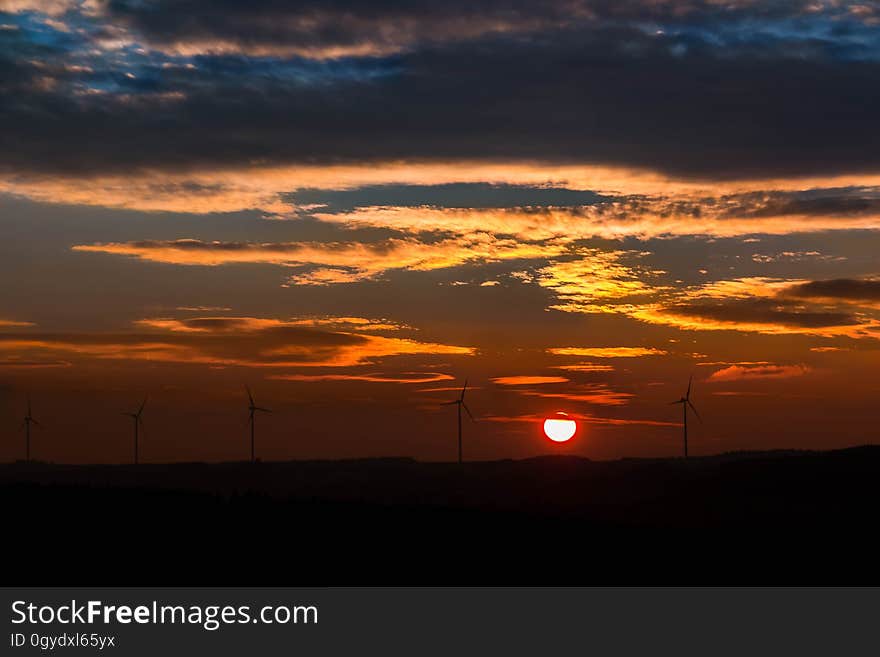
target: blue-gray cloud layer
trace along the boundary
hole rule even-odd
[[[677,174],[711,177],[875,171],[880,163],[880,85],[880,41],[876,3],[820,5],[798,1],[738,3],[732,9],[712,3],[600,2],[499,3],[351,2],[210,2],[197,0],[136,2],[114,0],[92,9],[76,3],[51,18],[36,11],[0,12],[0,111],[0,168],[14,172],[96,172],[152,167],[235,166],[253,163],[326,163],[389,160],[545,160],[645,166]]]

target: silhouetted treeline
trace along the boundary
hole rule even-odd
[[[880,447],[868,447],[830,452],[772,452],[689,459],[598,462],[568,457],[458,464],[419,463],[408,459],[245,464],[126,466],[63,466],[17,464],[0,467],[0,485],[5,513],[10,584],[59,583],[82,584],[334,584],[798,584],[879,583],[872,547],[877,513]]]

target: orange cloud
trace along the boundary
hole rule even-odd
[[[538,230],[532,240],[546,234],[583,237],[590,235],[621,236],[695,233],[732,236],[749,233],[783,233],[801,230],[824,230],[830,228],[877,228],[876,216],[816,217],[789,215],[777,218],[747,217],[725,221],[710,214],[695,222],[693,213],[682,209],[682,200],[697,205],[703,200],[722,196],[771,191],[797,191],[814,188],[872,187],[880,185],[880,175],[860,174],[805,178],[761,178],[719,181],[678,178],[643,169],[595,165],[562,165],[546,162],[483,162],[461,161],[435,162],[390,161],[359,165],[310,165],[254,166],[197,171],[147,170],[122,175],[60,176],[14,174],[0,175],[0,192],[22,196],[38,202],[189,213],[231,212],[254,209],[284,217],[297,212],[296,193],[298,189],[348,189],[370,185],[435,185],[468,182],[560,187],[608,194],[656,197],[652,208],[617,203],[592,216],[557,210],[548,213],[505,217],[503,213],[464,214],[459,220],[447,213],[446,222],[469,222],[468,233],[482,225],[508,227],[499,234],[527,231],[524,221]],[[424,218],[408,219],[414,225],[433,226],[442,231],[444,222],[428,213]],[[388,223],[390,217],[366,216],[348,217],[351,221]],[[347,223],[345,216],[330,215],[325,220]],[[752,202],[761,203],[760,194]]]
[[[29,360],[16,357],[0,358],[0,368],[29,369],[58,368],[66,368],[72,365],[69,361],[59,360]]]
[[[558,239],[566,242],[596,238],[612,239],[635,238],[646,240],[651,238],[697,235],[718,238],[727,238],[753,234],[781,235],[799,232],[813,232],[833,230],[880,230],[880,214],[784,214],[769,217],[759,212],[766,201],[739,199],[741,207],[718,197],[718,191],[708,192],[706,196],[692,196],[686,192],[677,197],[673,188],[653,198],[636,197],[576,207],[462,208],[378,206],[364,207],[341,213],[318,212],[314,215],[322,221],[353,227],[382,227],[410,233],[435,232],[453,232],[464,235],[482,231],[498,235],[512,235],[521,239],[542,240]],[[623,193],[634,194],[633,190],[623,188]],[[593,185],[589,190],[602,191]]]
[[[152,318],[137,320],[133,322],[136,326],[174,332],[195,333],[206,333],[227,332],[234,333],[258,331],[292,325],[282,320],[266,318],[242,317],[201,317],[199,318],[178,319],[170,318]]]
[[[416,392],[422,393],[445,392],[453,392],[460,393],[462,387],[454,386],[445,386],[441,387],[427,388],[417,390]],[[468,386],[468,391],[478,390],[483,389],[479,386]]]
[[[773,363],[766,361],[737,361],[733,362],[723,361],[706,361],[695,363],[699,366],[728,366],[733,365],[749,367],[767,365],[772,365]]]
[[[186,320],[146,320],[140,325],[156,330],[151,333],[129,334],[83,334],[49,335],[0,334],[0,350],[24,359],[44,358],[46,353],[58,356],[104,359],[138,360],[173,363],[270,368],[301,367],[346,367],[370,364],[391,357],[405,355],[473,355],[474,348],[420,341],[412,339],[342,331],[331,331],[308,328],[274,319],[217,317]]]
[[[264,355],[279,359],[294,358],[288,365],[307,366],[318,365],[340,367],[368,364],[389,356],[428,354],[435,355],[473,355],[476,351],[472,348],[422,342],[410,339],[382,337],[374,335],[361,336],[365,341],[356,345],[341,347],[326,355],[320,363],[312,363],[307,360],[312,354],[312,350],[289,344],[264,351]]]
[[[587,362],[570,365],[563,365],[551,366],[555,369],[560,369],[568,371],[583,372],[609,372],[614,371],[614,367],[610,365]]]
[[[375,319],[359,317],[341,316],[324,316],[322,317],[314,317],[300,318],[288,321],[289,325],[323,327],[342,327],[355,328],[359,331],[367,330],[370,331],[396,331],[412,328],[404,324],[400,324],[383,319]]]
[[[559,392],[548,392],[525,390],[518,393],[522,395],[545,398],[563,399],[567,401],[614,406],[627,404],[634,395],[627,393],[615,391],[602,384],[587,384],[576,388],[571,391]]]
[[[646,254],[630,251],[602,251],[598,249],[580,250],[581,259],[555,262],[537,271],[534,278],[541,286],[553,290],[560,303],[553,304],[551,308],[568,312],[594,312],[596,301],[654,294],[667,288],[660,286],[653,286],[642,279],[657,274],[648,268],[627,266],[619,261],[624,257],[636,257]]]
[[[289,277],[283,287],[288,287],[295,285],[322,286],[336,284],[346,284],[355,283],[371,277],[359,271],[348,270],[339,268],[323,267]]]
[[[773,379],[788,378],[805,375],[811,371],[809,367],[802,365],[759,365],[753,366],[733,365],[714,372],[707,380],[711,382],[763,379]]]
[[[546,351],[555,355],[592,357],[601,358],[613,358],[636,357],[660,355],[667,355],[666,351],[650,347],[562,347],[558,348],[551,348]]]
[[[0,328],[15,328],[35,326],[35,324],[31,322],[11,320],[0,319]]]
[[[800,334],[832,337],[875,338],[880,327],[880,320],[864,312],[855,312],[851,306],[842,310],[824,304],[787,296],[790,290],[803,285],[804,281],[793,279],[774,279],[762,277],[748,277],[730,280],[721,280],[682,289],[655,288],[658,298],[640,303],[582,303],[576,300],[554,305],[556,309],[573,312],[622,314],[647,323],[671,325],[686,330],[731,330],[770,334]]]
[[[150,318],[133,321],[136,326],[183,333],[252,332],[287,327],[328,327],[374,331],[398,331],[410,327],[385,321],[358,317],[336,317],[330,316],[287,319],[213,316],[180,319],[176,318]]]
[[[633,310],[629,316],[651,323],[670,325],[686,330],[716,331],[723,330],[759,333],[775,335],[798,334],[831,337],[844,336],[856,339],[878,337],[874,332],[880,327],[880,322],[871,318],[828,312],[774,311],[748,304],[740,308],[729,304],[714,304],[657,306]]]
[[[520,243],[511,239],[502,239],[486,234],[479,234],[466,239],[453,239],[436,242],[423,242],[413,239],[390,239],[374,243],[348,242],[325,243],[311,242],[273,243],[209,242],[191,239],[74,245],[73,251],[124,255],[154,262],[194,266],[215,266],[239,263],[265,263],[291,267],[304,266],[319,266],[317,270],[295,275],[289,280],[293,284],[312,284],[347,283],[374,278],[390,270],[401,269],[426,271],[447,268],[469,263],[552,256],[561,253],[561,246]]]
[[[567,378],[558,376],[530,376],[524,375],[522,376],[510,376],[493,378],[492,381],[498,385],[509,386],[534,385],[561,383],[565,383],[569,381]]]
[[[266,378],[278,380],[314,382],[327,381],[355,381],[387,383],[419,384],[455,380],[452,376],[440,373],[403,372],[398,375],[368,374],[333,374],[305,375],[295,374],[273,375]]]

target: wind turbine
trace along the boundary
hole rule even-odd
[[[690,396],[692,385],[692,376],[691,374],[686,394],[678,400],[670,403],[670,405],[678,404],[682,404],[683,420],[684,456],[688,458],[688,452],[687,413],[688,405],[701,423],[702,420],[694,405],[690,400]]]
[[[27,405],[27,411],[21,426],[25,429],[26,435],[26,461],[30,462],[30,436],[31,424],[38,426],[42,426],[32,415],[31,401],[28,396]]]
[[[148,398],[145,397],[137,412],[131,413],[121,413],[124,415],[132,418],[134,426],[134,464],[138,466],[139,460],[139,446],[138,442],[139,434],[139,427],[143,425],[142,414]]]
[[[251,462],[255,463],[255,418],[257,412],[262,412],[271,413],[272,411],[266,408],[256,406],[253,396],[249,387],[245,385],[249,400],[249,419],[251,443]]]
[[[458,463],[462,464],[462,407],[466,411],[471,420],[476,421],[464,401],[464,399],[468,381],[466,379],[458,399],[448,402],[446,402],[442,405],[457,405],[458,427]]]

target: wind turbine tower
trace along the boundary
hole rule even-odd
[[[272,411],[266,408],[256,406],[253,396],[249,387],[245,385],[249,400],[249,404],[248,408],[249,412],[250,436],[251,442],[251,463],[255,463],[255,421],[256,413],[259,412],[271,413]]]
[[[136,413],[124,413],[122,414],[131,418],[132,418],[134,427],[134,464],[138,466],[139,460],[139,427],[143,425],[142,414],[147,400],[146,396]]]
[[[457,405],[458,433],[458,463],[462,464],[462,407],[466,411],[471,420],[476,421],[464,401],[464,399],[467,387],[467,379],[466,379],[458,399],[442,404],[445,405]]]
[[[682,404],[683,420],[683,437],[684,457],[688,458],[688,429],[687,424],[689,406],[699,421],[703,422],[697,410],[691,401],[690,397],[692,386],[692,375],[691,375],[685,395],[678,400],[670,403],[670,405],[678,404]]]
[[[30,438],[31,424],[37,426],[41,426],[39,422],[33,417],[30,398],[28,396],[27,405],[27,411],[23,421],[22,426],[25,430],[26,436],[26,461],[31,461],[30,452]]]

